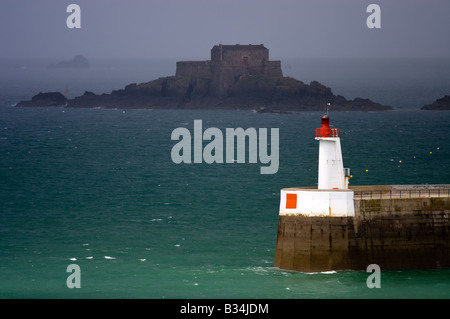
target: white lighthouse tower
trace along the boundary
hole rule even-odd
[[[284,216],[304,216],[315,217],[324,216],[335,217],[354,216],[353,190],[348,189],[349,169],[344,169],[343,164],[341,147],[338,128],[330,128],[330,120],[327,107],[326,113],[321,119],[321,127],[316,129],[316,140],[319,140],[318,188],[301,187],[285,188],[281,190],[279,215]]]
[[[318,186],[318,190],[329,189],[348,189],[349,168],[344,170],[343,164],[341,147],[338,128],[330,128],[330,119],[328,115],[328,106],[326,113],[321,119],[321,127],[316,129],[316,140],[319,140]]]

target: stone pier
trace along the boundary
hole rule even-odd
[[[449,241],[450,225],[450,185],[388,185],[384,186],[372,186],[350,187],[353,192],[354,215],[342,216],[320,216],[304,213],[288,214],[280,208],[280,212],[274,266],[283,269],[310,272],[337,270],[365,270],[369,264],[378,264],[382,270],[407,269],[444,268],[450,267],[450,245]],[[287,202],[282,199],[281,206]]]

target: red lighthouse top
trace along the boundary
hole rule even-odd
[[[330,128],[330,119],[328,116],[328,108],[330,104],[328,102],[327,106],[326,113],[321,119],[321,127],[316,129],[316,138],[329,137],[339,137],[339,129],[337,128]]]

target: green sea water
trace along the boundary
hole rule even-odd
[[[301,113],[289,115],[257,114],[247,111],[188,111],[122,110],[2,107],[0,124],[1,175],[0,256],[0,297],[7,298],[349,298],[446,298],[450,297],[450,270],[422,270],[382,271],[382,289],[369,289],[365,283],[369,273],[358,271],[306,274],[281,270],[273,267],[278,218],[279,190],[284,187],[316,185],[318,147],[313,134],[322,113]],[[352,169],[352,184],[448,183],[450,176],[448,165],[450,149],[446,133],[450,130],[449,114],[440,112],[403,111],[384,113],[336,113],[332,115],[333,123],[341,129],[344,164]],[[276,175],[260,175],[259,164],[174,164],[169,154],[175,142],[170,139],[172,130],[179,126],[193,130],[193,119],[202,119],[205,127],[278,127],[280,131],[280,168]],[[75,263],[81,268],[81,289],[68,289],[66,267]]]
[[[14,100],[40,87],[35,83],[2,88],[0,106],[0,298],[308,298],[450,298],[450,269],[381,271],[381,288],[369,289],[366,284],[369,273],[362,271],[343,271],[305,274],[273,268],[278,220],[279,194],[282,187],[315,186],[317,182],[318,143],[314,139],[316,127],[320,126],[321,112],[286,114],[257,114],[250,111],[131,110],[45,108],[17,108],[10,106]],[[415,107],[388,112],[330,112],[331,123],[340,129],[344,166],[352,169],[351,185],[450,183],[450,144],[448,140],[450,129],[450,113],[418,111]],[[202,119],[203,128],[216,127],[224,131],[228,127],[279,128],[279,171],[272,175],[260,175],[261,163],[205,164],[174,164],[171,158],[171,150],[177,141],[170,140],[174,128],[184,127],[193,132],[193,121]],[[69,264],[79,265],[81,288],[68,289],[66,280],[70,274],[66,270]]]

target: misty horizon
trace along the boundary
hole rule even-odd
[[[207,0],[99,1],[78,0],[74,1],[42,1],[5,0],[0,11],[0,38],[2,42],[1,59],[67,59],[81,53],[89,59],[143,59],[206,60],[210,58],[210,49],[217,44],[264,44],[270,51],[270,58],[275,61],[290,58],[391,58],[414,57],[432,58],[450,56],[450,31],[447,15],[450,10],[450,2],[442,0],[428,1],[348,0],[340,1],[324,0],[320,1],[260,0],[239,1],[235,0]],[[377,3],[381,9],[381,29],[369,29],[365,23],[369,15],[365,10],[370,3]],[[66,20],[70,14],[65,11],[70,3],[77,3],[81,9],[81,29],[71,29],[67,27]]]
[[[29,86],[31,96],[41,91],[62,91],[69,86],[71,94],[81,94],[85,91],[107,93],[131,83],[140,83],[175,74],[177,61],[210,60],[213,46],[219,44],[263,44],[269,51],[269,60],[280,60],[283,74],[307,83],[314,80],[331,88],[333,92],[349,98],[366,97],[388,105],[419,107],[449,93],[450,81],[450,27],[447,16],[450,11],[450,2],[445,0],[397,0],[333,0],[307,1],[279,0],[165,0],[99,1],[77,0],[51,1],[3,0],[0,12],[0,38],[2,43],[0,52],[1,82],[4,89]],[[90,69],[74,70],[47,70],[48,65],[73,59],[79,53],[89,60]],[[380,6],[381,28],[369,28],[367,8],[372,2]],[[67,27],[69,14],[66,9],[73,2],[81,8],[80,29]],[[10,103],[17,102],[18,97],[13,96]]]

